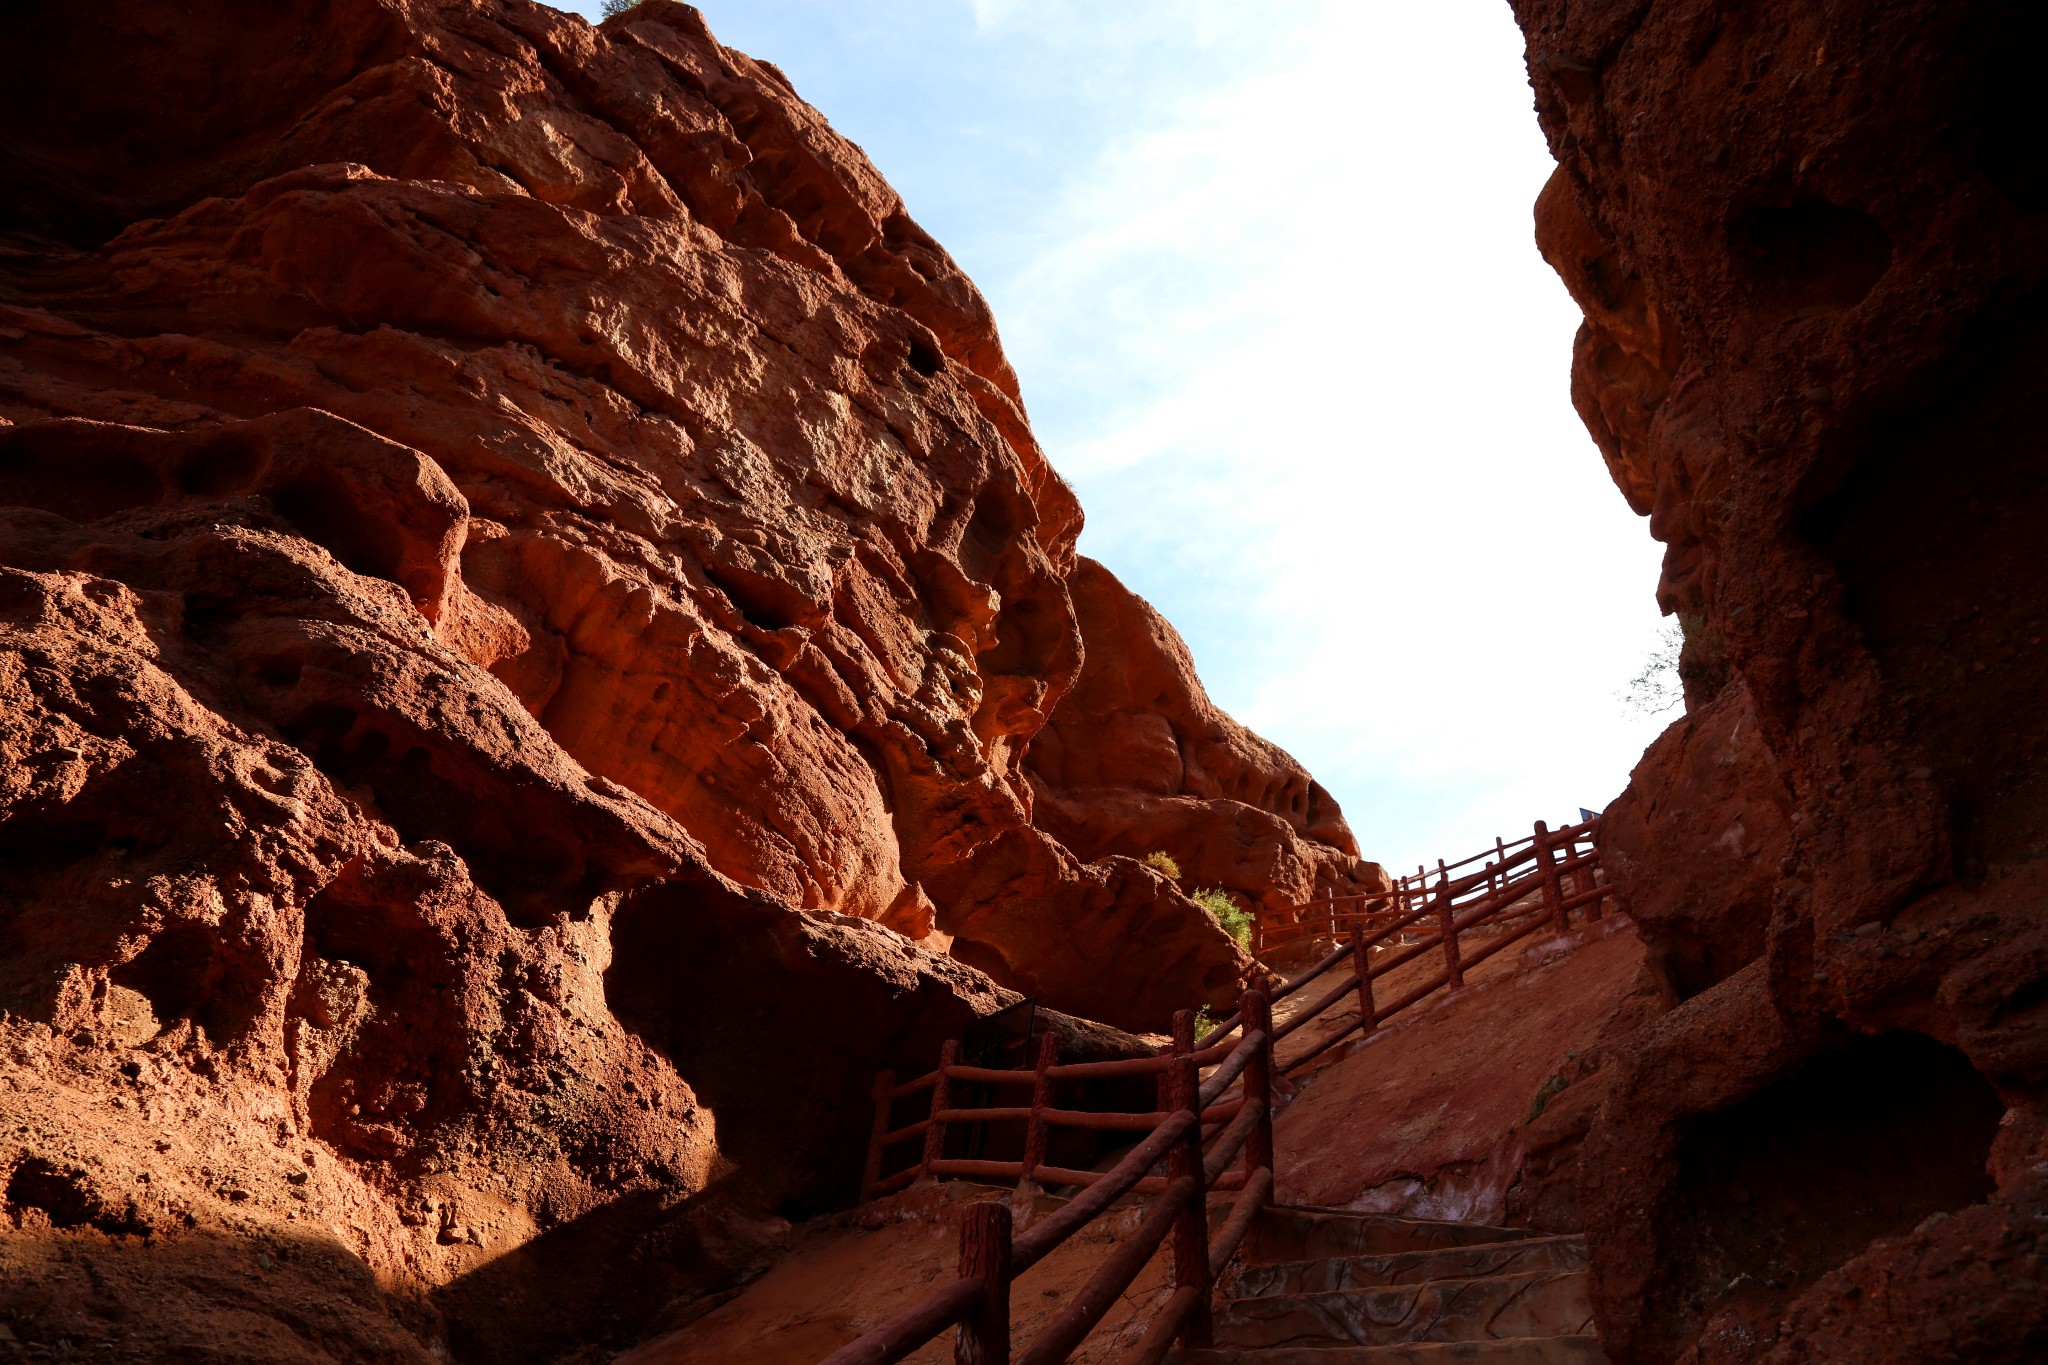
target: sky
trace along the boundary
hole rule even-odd
[[[1365,855],[1399,871],[1572,819],[1617,795],[1643,748],[1676,713],[1642,715],[1622,695],[1661,642],[1654,592],[1660,551],[1614,487],[1569,401],[1570,344],[1580,316],[1532,243],[1532,204],[1550,169],[1507,0],[697,0],[720,41],[770,61],[871,159],[990,299],[1037,435],[1086,510],[1081,550],[1104,563],[1178,627],[1214,700],[1299,759],[1341,803]]]

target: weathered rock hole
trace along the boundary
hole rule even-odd
[[[722,591],[745,620],[759,629],[772,632],[802,623],[804,599],[787,585],[762,575],[744,573],[727,566],[716,566],[706,563],[703,567],[707,578]]]
[[[2048,977],[2042,977],[2014,991],[1994,1013],[1994,1021],[2003,1022],[2035,1011],[2048,1002]]]
[[[231,627],[242,618],[242,613],[233,606],[222,600],[205,594],[192,594],[185,599],[183,617],[184,632],[196,642],[209,645],[217,644]]]
[[[914,337],[910,343],[907,362],[911,368],[919,374],[928,378],[937,375],[945,366],[944,357],[938,349],[921,337]]]
[[[247,488],[259,474],[264,461],[245,434],[225,433],[202,449],[176,471],[176,483],[181,492],[201,496],[215,496]]]
[[[1760,313],[1775,320],[1813,316],[1850,308],[1862,301],[1889,267],[1893,248],[1889,234],[1867,213],[1806,195],[1785,205],[1754,208],[1737,217],[1729,228],[1730,247],[1738,269],[1754,287]]]
[[[208,926],[176,922],[158,933],[138,956],[109,970],[109,981],[142,994],[159,1021],[189,1020],[200,1025],[216,1040],[229,1037],[247,1020],[223,994],[226,973],[219,957],[217,935]]]
[[[16,1167],[9,1180],[6,1190],[7,1203],[15,1209],[40,1209],[55,1228],[71,1228],[89,1223],[99,1211],[99,1201],[91,1194],[83,1171],[62,1169],[41,1158],[29,1158]]]
[[[62,816],[20,817],[0,825],[0,867],[15,874],[46,874],[67,868],[92,857],[105,843],[109,825],[105,819],[81,818],[75,810]]]
[[[102,450],[80,447],[74,431],[51,431],[31,426],[0,433],[0,505],[33,507],[79,522],[90,522],[131,508],[154,505],[164,500],[165,488],[157,473],[139,462]]]
[[[308,979],[310,989],[295,992],[293,1007],[317,1027],[360,1028],[314,1082],[309,1098],[312,1132],[351,1152],[379,1160],[401,1157],[446,1115],[461,1057],[461,1030],[448,1027],[461,976],[446,942],[411,903],[366,898],[345,879],[321,891],[305,908],[307,955],[328,989],[320,999],[320,980]]]
[[[288,689],[296,686],[303,676],[303,665],[296,661],[278,661],[264,667],[259,675],[265,686],[280,689]]]
[[[131,1202],[125,1208],[114,1208],[94,1189],[85,1170],[60,1167],[42,1158],[32,1157],[23,1160],[10,1175],[6,1189],[6,1201],[19,1221],[26,1210],[39,1210],[53,1228],[65,1229],[88,1226],[112,1235],[147,1235],[152,1230]]]
[[[1987,1198],[1994,1186],[1986,1162],[2006,1106],[1960,1051],[1918,1034],[1895,1033],[1857,1041],[1838,1052],[1815,1058],[1787,1077],[1728,1110],[1695,1120],[1678,1151],[1679,1174],[1666,1227],[1675,1281],[1653,1296],[1665,1339],[1675,1347],[1698,1331],[1708,1311],[1740,1317],[1761,1341],[1770,1338],[1786,1304],[1826,1272],[1849,1260],[1878,1238],[1903,1234],[1931,1214],[1958,1210]]]
[[[305,937],[319,959],[361,968],[367,972],[378,996],[388,997],[398,986],[421,972],[442,955],[431,931],[413,914],[386,905],[360,903],[344,898],[331,886],[310,899],[305,910]]]
[[[404,547],[402,538],[390,523],[360,507],[339,489],[310,480],[276,488],[270,495],[273,506],[298,532],[328,550],[343,565],[357,574],[398,582],[403,568]]]

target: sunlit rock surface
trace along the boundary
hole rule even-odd
[[[144,1360],[178,1348],[216,1359],[540,1359],[626,1337],[761,1261],[793,1216],[851,1198],[875,1067],[929,1067],[941,1039],[1018,997],[1129,1028],[1235,998],[1251,962],[1211,915],[1129,853],[1176,852],[1205,880],[1270,905],[1378,876],[1305,772],[1209,706],[1170,631],[1073,551],[1081,512],[1034,442],[986,302],[870,165],[767,65],[718,46],[693,9],[653,0],[603,27],[518,0],[314,0],[14,7],[0,22],[0,1167],[7,1201],[0,1316],[22,1340]],[[1032,750],[1124,752],[1127,721],[1183,765],[1169,785],[1127,765],[1064,779]],[[1138,636],[1090,633],[1095,610],[1142,618]],[[1157,696],[1086,688],[1121,674]]]

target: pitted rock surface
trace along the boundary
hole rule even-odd
[[[1560,164],[1536,206],[1537,241],[1585,313],[1572,363],[1573,396],[1623,495],[1667,548],[1658,600],[1684,623],[1687,715],[1654,745],[1602,825],[1607,864],[1643,931],[1667,1013],[1608,1042],[1599,1076],[1574,1080],[1580,1156],[1554,1165],[1557,1186],[1576,1186],[1603,1340],[1632,1363],[2022,1361],[2041,1358],[2048,1226],[2048,935],[2038,910],[2048,882],[2048,541],[2037,529],[2048,506],[2048,173],[2037,60],[2048,27],[2036,5],[1516,1],[1540,123]],[[1572,1203],[1531,1190],[1533,1208]]]
[[[1300,767],[1214,711],[1183,651],[1086,631],[1086,611],[1150,612],[1073,551],[1081,511],[1036,444],[986,302],[869,163],[768,65],[720,46],[692,8],[653,0],[600,27],[525,0],[293,0],[176,7],[112,0],[89,7],[16,7],[0,20],[0,1166],[8,1207],[0,1318],[35,1346],[94,1341],[116,1356],[159,1358],[172,1342],[225,1359],[540,1359],[622,1338],[760,1263],[795,1217],[851,1197],[875,1068],[925,1069],[943,1038],[1018,997],[1130,1029],[1235,998],[1251,962],[1210,914],[1133,855],[1169,851],[1247,900],[1274,904],[1378,876]],[[1041,822],[1029,755],[1053,725],[1070,751],[1127,722],[1187,761],[1171,790],[1115,768],[1089,780],[1137,839],[1086,809]],[[1143,674],[1121,711],[1063,710],[1077,679]],[[249,1284],[246,1328],[224,1326],[213,1263]]]

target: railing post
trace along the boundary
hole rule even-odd
[[[1042,1038],[1037,1057],[1020,1181],[1020,1190],[1028,1184],[1035,1186],[1035,1171],[1044,1162],[1047,1138],[1047,1126],[1043,1115],[1051,1106],[1051,1078],[1048,1071],[1057,1064],[1059,1038],[1048,1031]]]
[[[997,1202],[980,1202],[967,1207],[961,1221],[958,1277],[978,1281],[983,1289],[979,1301],[956,1328],[954,1359],[957,1365],[1008,1365],[1010,1354],[1010,1305],[1012,1218],[1008,1205]]]
[[[1566,932],[1569,926],[1567,913],[1564,908],[1560,877],[1555,865],[1549,830],[1546,821],[1538,820],[1534,824],[1534,848],[1537,865],[1542,875],[1542,887],[1545,905],[1554,921],[1554,926],[1560,934]]]
[[[1377,1018],[1370,968],[1367,936],[1363,924],[1353,926],[1351,938],[1356,978],[1361,1032],[1368,1034],[1376,1030]]]
[[[1171,1065],[1157,1073],[1155,1080],[1155,1112],[1172,1112],[1177,1091],[1176,1069]]]
[[[920,1180],[933,1178],[932,1166],[942,1158],[947,1124],[938,1118],[939,1113],[951,1108],[950,1081],[946,1070],[955,1064],[959,1045],[957,1040],[948,1039],[942,1046],[938,1072],[935,1078],[919,1176]]]
[[[1271,1041],[1272,1023],[1270,1001],[1264,992],[1255,990],[1246,993],[1239,1002],[1244,1038],[1255,1031],[1263,1033],[1266,1040],[1250,1060],[1243,1074],[1242,1091],[1247,1100],[1256,1097],[1264,1104],[1260,1118],[1247,1138],[1244,1151],[1247,1180],[1256,1170],[1272,1168],[1274,1157],[1272,1122],[1273,1079],[1277,1069]]]
[[[1447,970],[1447,983],[1450,990],[1460,989],[1463,984],[1462,961],[1457,938],[1457,933],[1447,874],[1440,859],[1440,872],[1436,892],[1436,900]]]
[[[1599,885],[1599,825],[1593,825],[1593,829],[1585,832],[1585,888],[1591,890]],[[1606,896],[1593,896],[1585,905],[1585,918],[1590,919],[1599,919]]]
[[[1180,1340],[1189,1350],[1210,1346],[1213,1335],[1204,1159],[1199,1108],[1199,1068],[1189,1055],[1195,1049],[1194,1013],[1183,1009],[1173,1016],[1173,1095],[1169,1112],[1196,1110],[1196,1119],[1181,1142],[1176,1143],[1168,1159],[1169,1180],[1191,1177],[1196,1188],[1177,1216],[1174,1228],[1175,1289],[1194,1287],[1197,1299],[1183,1323]]]
[[[889,1130],[889,1121],[892,1105],[890,1093],[895,1084],[896,1072],[884,1070],[877,1074],[872,1090],[875,1109],[859,1200],[865,1202],[874,1186],[879,1183],[884,1156],[883,1139]]]

